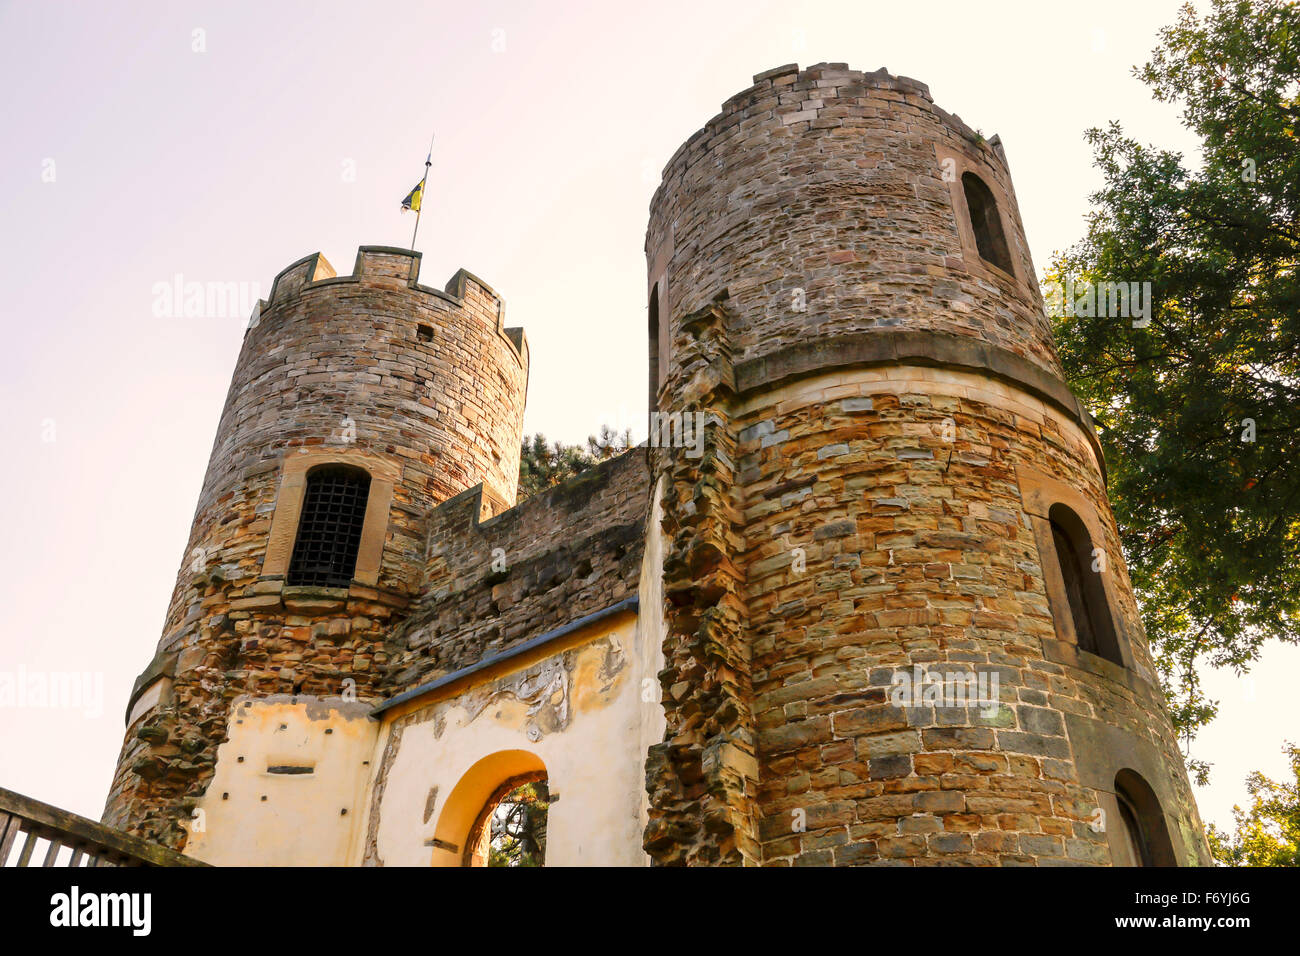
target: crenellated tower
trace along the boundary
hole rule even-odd
[[[461,269],[442,290],[419,285],[420,254],[389,247],[361,247],[352,275],[340,277],[320,254],[308,256],[281,272],[250,320],[223,412],[158,651],[132,690],[124,745],[104,820],[174,847],[184,845],[188,815],[212,777],[218,746],[228,731],[232,699],[286,696],[344,701],[376,699],[389,656],[392,627],[402,619],[424,572],[427,516],[434,506],[481,483],[484,519],[515,504],[529,356],[522,329],[503,327],[504,302],[487,284]]]
[[[504,858],[497,811],[512,798],[547,816],[529,850],[558,865],[1196,865],[1210,862],[1204,834],[1144,634],[1107,495],[1105,463],[1091,417],[1064,382],[1002,147],[936,106],[923,83],[826,63],[763,72],[672,156],[651,205],[647,236],[651,441],[515,504],[529,362],[522,330],[504,328],[501,298],[463,270],[441,291],[419,285],[417,253],[363,246],[348,277],[314,254],[283,270],[246,330],[157,653],[135,685],[105,821],[216,864],[476,865]]]

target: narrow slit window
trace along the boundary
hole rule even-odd
[[[364,470],[343,466],[322,466],[308,473],[301,517],[288,573],[288,585],[296,586],[348,587],[354,575],[370,487],[370,476]]]
[[[660,353],[659,287],[657,282],[651,290],[649,302],[648,337],[649,367],[649,408],[651,412],[656,411],[658,389],[662,382],[660,367]]]
[[[1010,274],[1014,271],[995,198],[986,184],[977,176],[969,171],[962,174],[962,183],[978,253],[981,258]]]
[[[1073,624],[1078,647],[1082,650],[1105,658],[1122,666],[1123,662],[1113,624],[1104,586],[1100,578],[1101,571],[1094,571],[1093,543],[1082,520],[1070,508],[1057,504],[1050,509],[1049,518],[1057,560],[1064,586],[1067,606],[1056,613],[1069,613]]]
[[[1176,866],[1178,862],[1166,820],[1158,798],[1148,782],[1135,771],[1125,768],[1116,775],[1114,785],[1120,818],[1120,844],[1113,865],[1151,867]]]

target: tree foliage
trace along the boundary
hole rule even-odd
[[[1217,0],[1204,18],[1185,5],[1146,65],[1134,71],[1159,101],[1181,104],[1184,125],[1200,139],[1200,163],[1190,165],[1181,154],[1137,142],[1116,123],[1086,133],[1105,184],[1093,197],[1086,238],[1052,262],[1048,280],[1151,282],[1152,302],[1150,325],[1136,328],[1127,318],[1058,317],[1055,332],[1068,379],[1097,419],[1110,471],[1110,494],[1142,612],[1176,725],[1188,738],[1217,711],[1197,682],[1200,663],[1246,670],[1268,639],[1296,642],[1300,635],[1300,284],[1296,269],[1300,240],[1300,100],[1300,9],[1275,0]]]
[[[559,442],[549,443],[542,433],[525,437],[522,444],[517,501],[522,501],[530,496],[562,482],[628,450],[632,445],[632,435],[630,429],[620,433],[602,425],[599,435],[588,437],[585,448],[578,445],[566,445]]]
[[[492,811],[489,820],[489,867],[543,867],[545,859],[549,790],[545,781],[522,784],[506,795]]]
[[[1300,867],[1300,747],[1288,743],[1283,749],[1289,760],[1293,782],[1278,783],[1258,772],[1250,774],[1246,782],[1248,794],[1253,799],[1249,811],[1243,811],[1238,805],[1233,808],[1236,831],[1232,834],[1224,833],[1211,824],[1207,831],[1212,852],[1218,862],[1233,866],[1272,867]]]

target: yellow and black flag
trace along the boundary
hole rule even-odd
[[[402,211],[409,210],[419,212],[421,208],[423,190],[426,182],[423,178],[421,182],[414,187],[403,200],[401,206]]]
[[[424,189],[426,184],[431,166],[431,156],[433,141],[431,137],[429,152],[426,158],[424,175],[420,182],[410,191],[402,202],[401,211],[411,210],[416,212],[415,225],[412,234],[411,249],[414,250],[420,219]]]

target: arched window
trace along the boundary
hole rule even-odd
[[[1123,866],[1176,866],[1177,862],[1162,809],[1154,792],[1142,776],[1130,769],[1124,769],[1117,774],[1114,784],[1120,819],[1118,823],[1121,839],[1113,854],[1113,864]]]
[[[1048,517],[1077,644],[1080,649],[1105,658],[1123,667],[1123,661],[1103,583],[1100,576],[1102,570],[1093,570],[1095,563],[1093,543],[1085,525],[1076,513],[1064,505],[1056,504],[1051,507]]]
[[[447,797],[439,815],[432,843],[431,864],[435,866],[541,866],[545,862],[548,826],[547,812],[551,801],[548,772],[540,758],[526,750],[503,750],[480,759],[466,770]]]
[[[364,469],[343,465],[322,465],[308,472],[300,519],[286,582],[292,586],[348,587],[354,576],[371,481],[369,474]]]
[[[962,183],[978,252],[981,258],[1008,273],[1013,273],[1012,263],[995,198],[986,184],[975,173],[965,172],[962,176]]]
[[[652,288],[649,301],[648,335],[649,365],[649,410],[653,413],[657,408],[657,394],[660,381],[660,366],[659,343],[660,334],[659,323],[659,285],[657,282]]]

